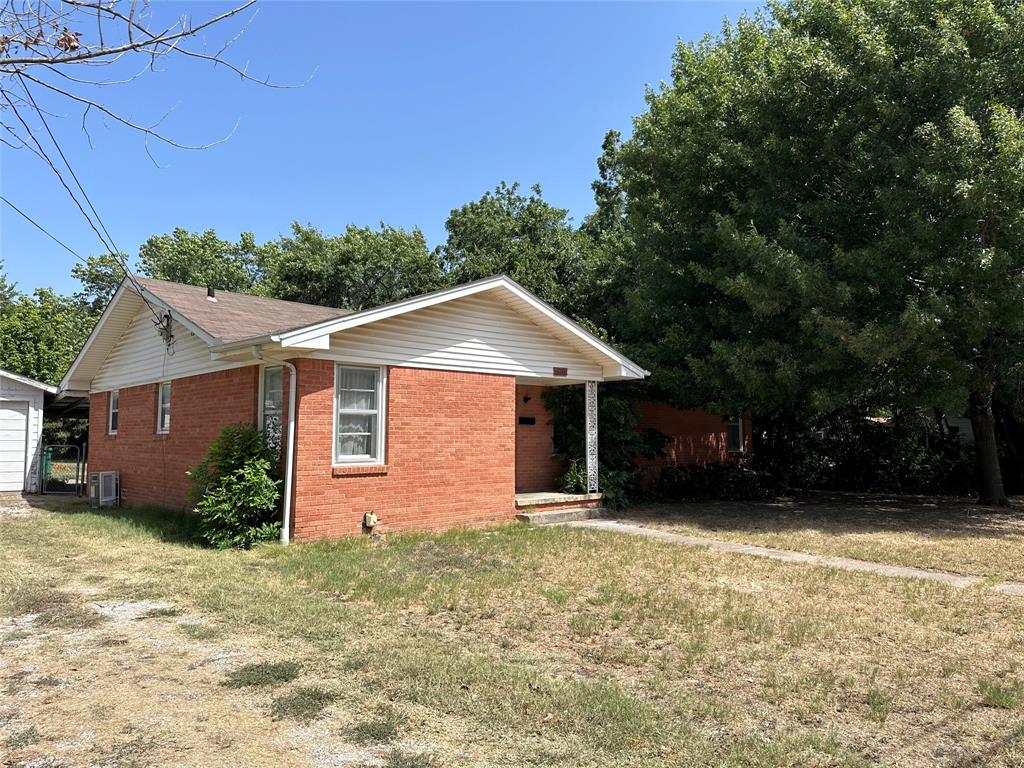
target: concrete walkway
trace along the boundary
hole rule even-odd
[[[985,585],[997,592],[1012,595],[1024,596],[1024,582],[1003,582],[993,583],[983,577],[885,564],[848,558],[817,555],[795,551],[733,542],[674,533],[611,520],[584,520],[565,524],[571,527],[603,530],[687,545],[704,547],[728,553],[749,555],[773,559],[785,562],[825,566],[843,570],[870,573],[892,577],[922,579],[960,588]]]

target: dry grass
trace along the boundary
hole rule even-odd
[[[1024,582],[1024,516],[1020,508],[1024,501],[1018,499],[1016,508],[998,509],[983,508],[969,501],[942,498],[835,495],[818,495],[768,502],[706,502],[648,505],[630,510],[624,520],[675,532],[833,556],[838,556]]]
[[[91,573],[107,576],[83,602],[138,601],[134,617],[170,603],[184,612],[139,620],[118,614],[106,624],[78,630],[21,623],[0,630],[31,632],[6,643],[0,656],[0,678],[31,669],[0,702],[0,740],[36,728],[40,739],[19,749],[16,761],[54,755],[87,730],[95,731],[95,764],[119,748],[142,764],[408,765],[721,766],[1018,766],[1024,763],[1024,731],[1020,728],[1024,682],[1024,600],[986,592],[786,564],[586,530],[506,528],[428,536],[392,536],[384,548],[357,541],[217,553],[182,543],[188,527],[153,513],[124,514],[47,514],[4,520],[0,615],[20,581],[83,586]],[[277,686],[231,689],[220,684],[245,663],[295,661],[302,674]],[[202,618],[224,633],[211,644],[183,636],[179,622]],[[41,689],[31,684],[45,673],[63,682]],[[293,716],[274,701],[310,707]],[[103,645],[107,636],[128,639],[126,645]]]

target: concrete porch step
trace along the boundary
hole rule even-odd
[[[591,493],[571,494],[552,491],[520,493],[515,494],[515,505],[517,509],[530,508],[539,508],[549,505],[565,505],[576,503],[585,506],[589,503],[599,502],[603,497],[603,493]]]
[[[605,510],[600,507],[580,508],[559,508],[547,510],[521,511],[516,514],[516,519],[526,523],[531,526],[540,526],[602,518]]]

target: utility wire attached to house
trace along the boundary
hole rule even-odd
[[[154,317],[154,322],[161,326],[165,320],[145,295],[145,290],[131,270],[122,253],[117,249],[112,237],[48,124],[43,111],[38,105],[23,79],[19,75],[19,81],[29,102],[37,114],[50,139],[92,214],[89,214],[59,169],[22,116],[17,107],[5,91],[0,90],[3,97],[35,146],[35,153],[48,165],[99,239],[105,249],[123,271],[125,277],[134,287]],[[4,198],[4,202],[88,266],[88,261],[59,240],[38,223]]]

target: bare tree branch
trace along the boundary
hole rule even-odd
[[[142,50],[153,45],[165,45],[182,38],[192,37],[203,30],[240,13],[253,5],[257,0],[248,0],[243,4],[193,27],[187,26],[176,32],[167,31],[143,41],[130,40],[120,45],[107,47],[102,45],[76,53],[69,53],[82,47],[78,40],[79,33],[74,33],[66,28],[50,43],[50,46],[66,53],[47,56],[27,56],[0,58],[0,68],[5,70],[17,65],[37,65],[42,64],[61,65],[110,56],[124,52]],[[69,4],[79,8],[100,8],[112,18],[125,19],[121,14],[111,11],[112,4],[104,8],[102,4],[76,2],[75,0],[64,0]],[[4,45],[5,49],[11,43],[9,39]]]
[[[155,130],[174,108],[150,126],[136,123],[120,115],[96,101],[78,95],[32,76],[26,73],[20,73],[18,77],[26,79],[66,98],[90,108],[96,109],[121,124],[125,126],[176,148],[194,150],[203,150],[222,143],[230,139],[237,129],[237,123],[228,134],[217,140],[200,145],[192,145],[179,142]]]
[[[201,150],[226,141],[237,131],[237,123],[226,136],[211,142],[193,145],[176,140],[158,128],[174,108],[150,125],[120,113],[87,89],[130,84],[148,71],[157,71],[160,59],[188,58],[220,65],[247,81],[274,88],[293,88],[303,86],[279,84],[250,75],[247,64],[239,66],[227,60],[225,54],[254,21],[255,13],[212,54],[203,43],[196,51],[189,42],[201,40],[200,34],[246,12],[257,0],[234,0],[240,4],[198,23],[187,13],[168,26],[157,26],[147,0],[0,0],[0,118],[11,116],[11,120],[0,119],[0,145],[18,149],[27,148],[41,160],[55,176],[105,248],[122,265],[129,279],[134,279],[129,268],[51,127],[46,117],[56,117],[51,107],[64,101],[81,110],[81,129],[92,147],[87,121],[94,110],[117,124],[143,134],[146,154],[159,166],[149,149],[150,138],[175,148]],[[136,60],[144,66],[107,78],[72,75],[70,67],[109,67]],[[33,94],[47,93],[49,98],[40,103]],[[33,224],[49,234],[41,224],[30,218]],[[57,157],[65,168],[58,167]]]

